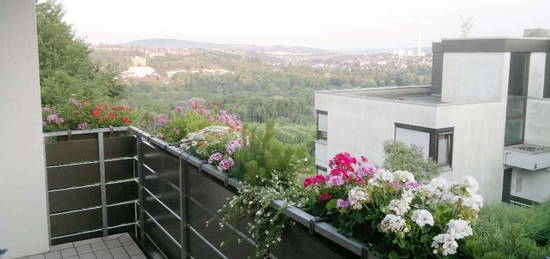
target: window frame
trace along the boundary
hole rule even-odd
[[[550,51],[546,53],[545,73],[545,79],[543,89],[543,98],[549,98],[550,100]]]
[[[454,144],[454,127],[441,128],[437,129],[430,128],[419,126],[401,123],[395,123],[394,130],[394,140],[396,140],[396,132],[397,132],[396,128],[400,128],[417,131],[429,133],[429,144],[428,157],[439,163],[438,161],[439,139],[439,135],[444,134],[450,134],[450,139],[448,157],[448,163],[443,165],[447,165],[452,168],[452,163]]]
[[[319,115],[321,114],[326,116],[327,118],[327,125],[328,123],[328,112],[323,110],[316,110],[316,134],[317,132],[316,140],[326,141],[328,141],[328,132],[326,131],[320,131],[319,128]],[[325,136],[323,138],[321,132],[325,132]]]

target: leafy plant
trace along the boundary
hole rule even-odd
[[[435,161],[431,159],[424,159],[422,151],[420,147],[412,145],[410,147],[399,141],[390,140],[385,142],[384,147],[385,158],[384,163],[385,168],[392,171],[399,171],[397,170],[407,171],[415,175],[415,178],[419,181],[424,181],[429,180],[440,175],[441,171],[440,165]]]
[[[473,224],[475,235],[466,241],[466,245],[472,255],[476,258],[545,258],[550,255],[550,246],[548,242],[550,228],[549,224],[550,218],[549,210],[550,202],[546,202],[533,208],[529,208],[506,204],[494,204],[484,207],[481,211],[478,221]]]
[[[252,128],[245,126],[242,132],[243,146],[234,153],[235,165],[230,171],[231,175],[244,179],[244,184],[239,190],[239,195],[235,196],[228,204],[223,207],[218,216],[225,222],[238,222],[246,218],[252,219],[252,223],[248,226],[247,231],[257,243],[256,257],[261,258],[267,257],[269,250],[281,241],[285,226],[289,223],[290,219],[282,215],[280,210],[273,209],[270,205],[275,200],[282,200],[286,201],[285,207],[299,203],[303,196],[298,179],[298,175],[310,174],[314,171],[309,156],[305,148],[295,145],[283,143],[274,137],[274,123],[270,122],[265,128],[256,127]]]
[[[252,128],[244,127],[242,131],[243,147],[234,154],[235,166],[230,170],[230,174],[235,177],[240,178],[253,185],[262,185],[269,184],[271,179],[275,176],[284,183],[290,182],[296,179],[296,173],[309,166],[311,167],[313,160],[309,157],[308,150],[304,146],[284,143],[276,139],[274,133],[274,122],[272,121],[267,123],[266,128],[256,127]],[[301,164],[301,170],[295,168],[295,164]]]
[[[317,216],[326,217],[342,234],[360,239],[372,245],[372,249],[380,258],[420,258],[464,255],[462,243],[473,233],[469,224],[476,219],[483,200],[477,193],[478,183],[471,177],[465,177],[461,183],[447,183],[443,178],[434,178],[430,183],[424,184],[417,183],[413,174],[406,171],[390,171],[370,165],[367,158],[362,156],[360,161],[348,153],[339,153],[329,161],[330,175],[318,175],[304,179],[304,186],[309,197],[306,203],[306,209]]]

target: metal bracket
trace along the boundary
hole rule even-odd
[[[69,128],[67,131],[67,140],[70,141],[72,136],[72,132]]]
[[[361,250],[361,259],[368,259],[369,255],[369,250],[367,246],[368,245],[366,245],[362,247]]]

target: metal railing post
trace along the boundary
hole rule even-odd
[[[180,219],[181,217],[180,226],[180,234],[181,254],[181,258],[184,259],[188,258],[187,235],[187,215],[188,215],[186,198],[187,199],[187,177],[186,163],[180,155],[179,160],[179,177],[180,195],[179,193],[180,201]]]
[[[138,135],[136,135],[136,145],[137,163],[138,185],[139,210],[139,222],[140,230],[139,241],[142,246],[146,245],[145,244],[145,231],[144,227],[145,223],[144,206],[144,176],[142,168],[143,168],[143,157],[142,142],[142,138]]]
[[[103,132],[98,132],[98,141],[99,163],[100,175],[101,191],[102,221],[102,225],[103,237],[108,236],[108,223],[107,206],[106,183],[105,163],[104,150],[104,136]]]

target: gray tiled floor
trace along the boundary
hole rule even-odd
[[[128,233],[123,234],[117,234],[102,238],[97,238],[58,245],[51,247],[47,253],[17,258],[20,259],[131,259],[146,259],[146,258],[141,250],[133,240]]]

